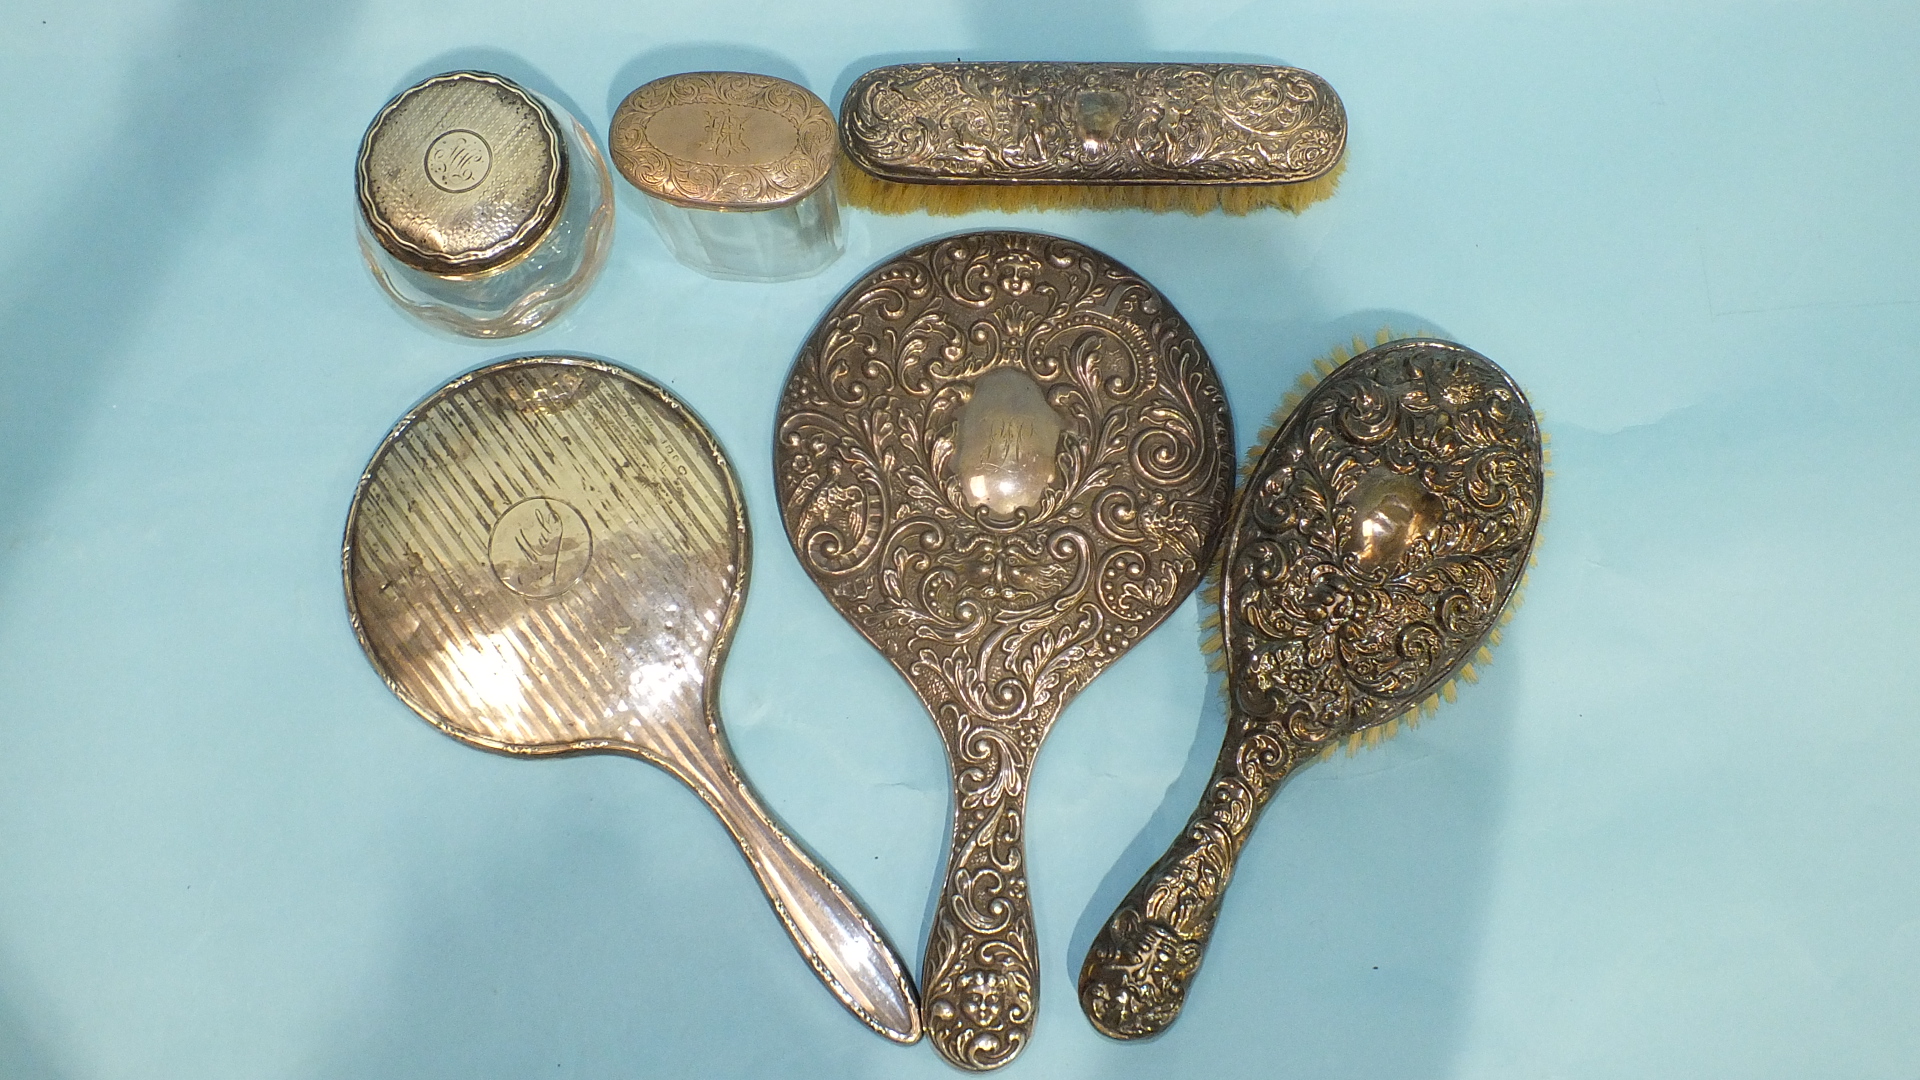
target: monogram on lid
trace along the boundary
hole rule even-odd
[[[377,114],[363,138],[356,169],[361,249],[374,278],[406,313],[470,337],[501,337],[525,332],[546,323],[584,295],[604,263],[612,228],[612,186],[605,162],[584,127],[560,107],[497,74],[461,70],[431,77],[399,93]]]
[[[837,133],[831,110],[806,88],[772,76],[738,72],[689,72],[658,78],[633,91],[614,114],[609,136],[609,148],[619,172],[649,198],[647,208],[668,247],[681,262],[715,277],[769,281],[805,276],[825,267],[841,250],[837,204],[831,179],[837,151]]]
[[[546,107],[525,90],[499,76],[475,72],[454,72],[429,79],[395,97],[372,123],[365,137],[358,170],[360,208],[380,245],[405,264],[436,274],[472,274],[494,269],[526,253],[542,239],[558,218],[570,179],[557,120]]]

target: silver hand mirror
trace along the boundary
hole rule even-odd
[[[715,703],[719,674],[745,595],[750,557],[748,525],[735,475],[709,431],[666,390],[614,365],[569,356],[512,359],[455,379],[402,418],[374,456],[360,482],[347,521],[342,561],[349,609],[365,653],[395,693],[427,721],[468,745],[528,757],[592,751],[628,754],[659,765],[691,787],[726,825],[801,954],[842,1004],[877,1032],[902,1043],[918,1040],[921,1028],[914,993],[901,961],[849,893],[812,859],[759,801],[730,754]]]
[[[1003,1066],[1025,1046],[1036,1017],[1038,967],[1023,845],[1025,803],[1035,755],[1066,702],[1177,607],[1195,585],[1223,526],[1233,467],[1229,416],[1214,368],[1185,322],[1153,286],[1097,251],[1043,234],[992,232],[954,237],[909,250],[857,281],[826,314],[800,352],[781,403],[775,447],[776,487],[789,537],[805,569],[832,602],[898,669],[925,704],[948,751],[953,787],[952,845],[921,971],[927,1031],[946,1060],[971,1070]]]
[[[1239,500],[1222,558],[1220,614],[1228,681],[1227,731],[1211,780],[1182,833],[1124,899],[1088,950],[1078,986],[1083,1011],[1099,1031],[1122,1040],[1154,1035],[1177,1019],[1213,931],[1235,864],[1265,805],[1293,771],[1331,746],[1434,704],[1433,696],[1481,650],[1526,569],[1542,505],[1544,476],[1539,428],[1523,393],[1501,369],[1475,352],[1443,340],[1411,339],[1382,344],[1333,371],[1284,421],[1259,460]]]

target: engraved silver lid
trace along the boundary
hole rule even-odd
[[[437,275],[470,275],[500,268],[530,251],[550,230],[564,204],[568,180],[567,158],[558,122],[546,105],[522,88],[498,75],[466,71],[434,76],[404,91],[387,104],[369,126],[359,152],[357,174],[360,211],[373,234],[389,253],[408,265]]]
[[[611,124],[608,147],[621,174],[643,192],[681,206],[714,210],[763,210],[795,203],[817,189],[829,177],[839,145],[833,115],[824,102],[805,88],[777,77],[739,72],[691,72],[655,79],[632,92],[620,105]]]

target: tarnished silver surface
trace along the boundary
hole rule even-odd
[[[863,169],[889,181],[928,183],[1219,184],[1295,183],[1319,177],[1337,166],[1346,145],[1346,115],[1340,99],[1323,79],[1297,68],[1242,64],[957,62],[903,64],[874,69],[856,79],[843,101],[840,122],[845,152]]]
[[[1228,728],[1212,779],[1183,833],[1127,896],[1091,946],[1079,980],[1082,1007],[1097,1029],[1118,1039],[1154,1035],[1176,1019],[1214,927],[1235,861],[1265,804],[1294,768],[1352,733],[1402,717],[1463,667],[1490,632],[1526,568],[1543,501],[1540,430],[1522,392],[1496,365],[1468,349],[1441,340],[1395,341],[1365,353],[1333,372],[1283,423],[1249,480],[1230,529],[1222,562],[1222,639],[1228,666]]]
[[[554,224],[566,199],[569,165],[557,119],[536,97],[500,75],[467,71],[434,76],[399,94],[382,109],[364,135],[357,166],[359,204],[366,223],[381,246],[406,265],[442,275],[475,274],[497,269],[530,252]]]
[[[656,79],[631,92],[616,111],[609,131],[609,150],[619,171],[642,192],[688,208],[722,210],[762,210],[794,203],[810,194],[830,175],[838,146],[833,114],[819,98],[805,88],[773,76],[739,72],[689,72]]]
[[[775,446],[776,489],[787,529],[801,563],[830,600],[900,671],[926,705],[947,748],[955,790],[952,848],[922,970],[926,1027],[941,1055],[964,1068],[1003,1066],[1025,1046],[1036,1016],[1038,968],[1023,846],[1024,808],[1032,763],[1050,726],[1071,697],[1162,620],[1194,587],[1223,527],[1233,468],[1230,419],[1215,371],[1187,324],[1153,286],[1104,255],[1069,241],[1031,233],[991,232],[953,237],[910,250],[857,281],[826,314],[802,349],[781,402]]]
[[[667,391],[614,365],[572,357],[534,357],[503,362],[456,379],[405,416],[378,450],[360,481],[348,519],[342,557],[349,611],[367,656],[397,695],[429,722],[466,743],[519,756],[601,751],[631,754],[662,767],[692,787],[727,826],[802,955],[840,1002],[878,1033],[907,1043],[920,1037],[919,1013],[905,967],[850,894],[820,867],[760,803],[727,748],[716,705],[718,678],[746,590],[751,547],[743,501],[734,473],[709,432]]]

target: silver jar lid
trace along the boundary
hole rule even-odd
[[[621,174],[644,193],[681,206],[713,210],[763,210],[791,204],[808,196],[828,179],[839,147],[833,115],[824,102],[805,88],[772,76],[734,72],[691,72],[655,79],[632,92],[620,105],[612,121],[608,147]]]
[[[543,239],[560,215],[568,184],[567,160],[558,122],[548,108],[527,91],[499,75],[464,70],[432,77],[404,91],[387,104],[370,125],[360,148],[357,170],[360,210],[376,238],[396,259],[426,272],[447,275],[471,275],[497,269],[523,256]]]

